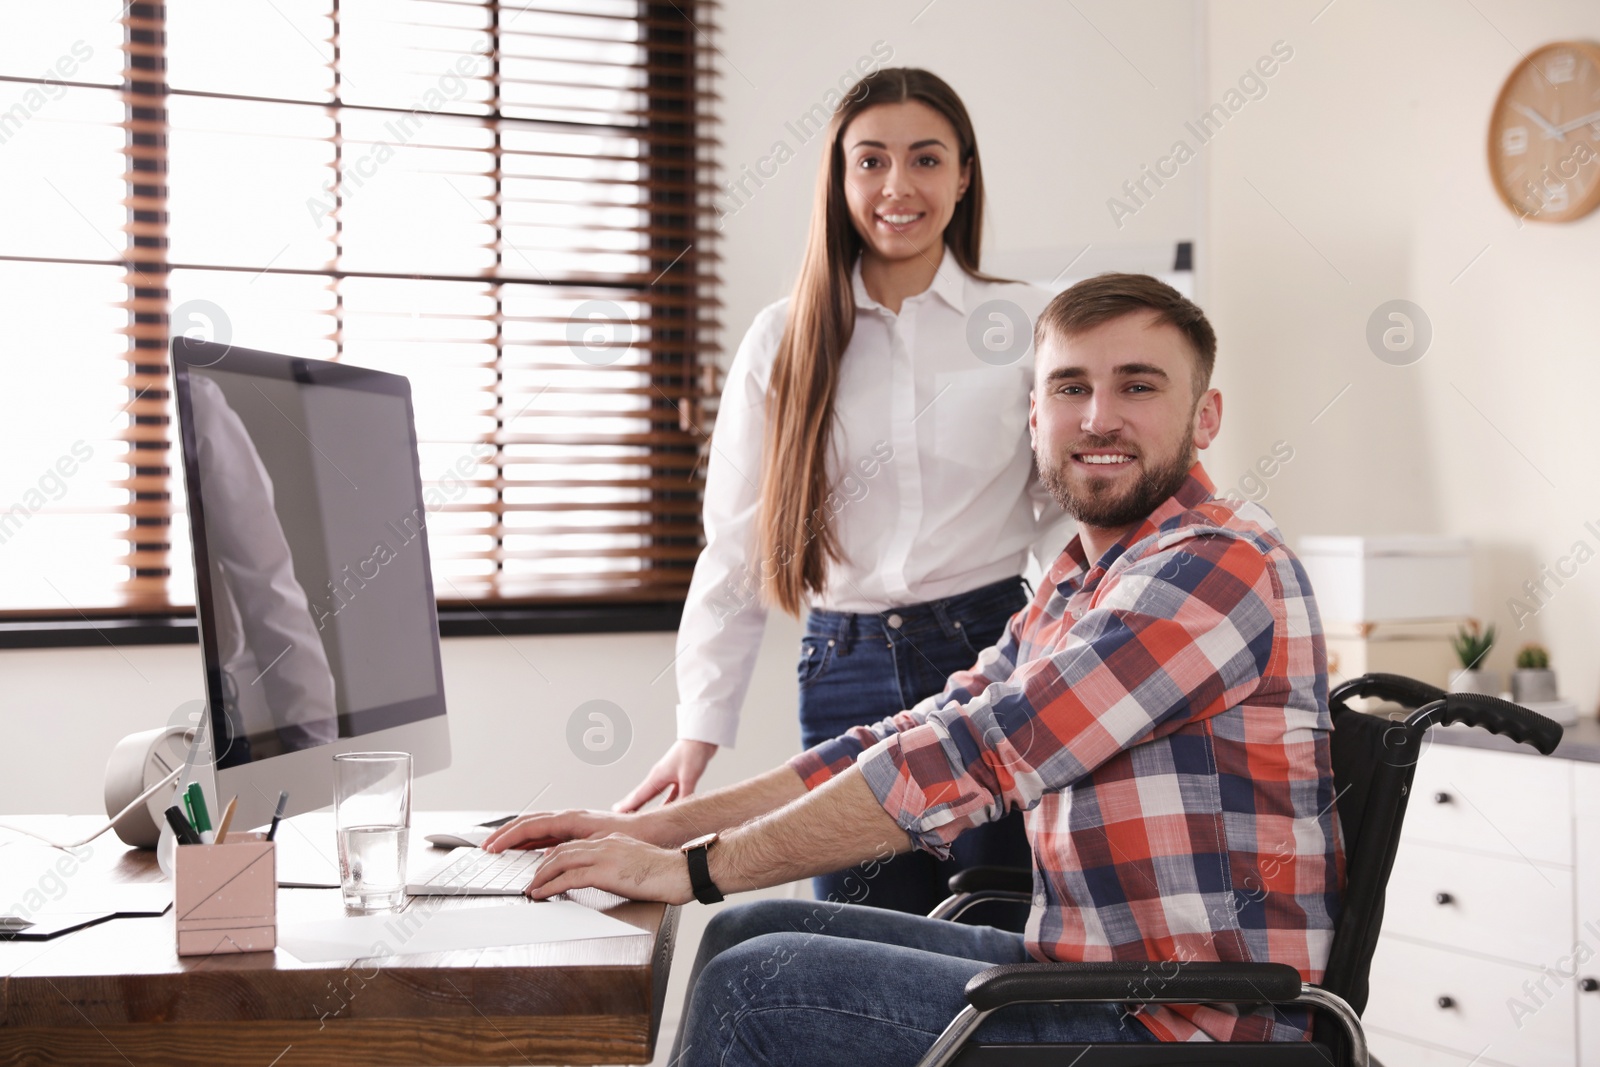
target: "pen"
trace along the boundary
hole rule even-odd
[[[172,804],[165,812],[166,819],[174,831],[180,845],[198,844],[202,843],[201,839],[190,824],[177,804]]]
[[[215,835],[215,844],[224,844],[234,814],[237,797],[231,798],[225,807]]]
[[[188,786],[187,795],[192,812],[192,821],[195,829],[203,834],[213,828],[206,806],[203,791],[198,782],[193,782]]]
[[[280,822],[286,809],[287,799],[287,791],[280,791],[280,794],[266,840],[273,841]]]

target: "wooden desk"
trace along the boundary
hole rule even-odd
[[[285,951],[177,958],[172,911],[159,918],[116,919],[44,942],[0,941],[0,1063],[98,1065],[327,1065],[645,1064],[653,1057],[676,929],[677,907],[630,902],[593,891],[575,897],[641,929],[640,936],[317,964],[303,963]],[[107,833],[71,877],[145,881],[161,878],[152,853],[131,850]],[[337,889],[279,889],[279,921],[337,917],[345,912]],[[0,866],[13,873],[63,855],[0,830]],[[59,819],[8,819],[52,834],[66,832]],[[442,902],[445,907],[496,906],[507,898],[468,898]],[[413,862],[426,862],[426,845],[414,846]]]

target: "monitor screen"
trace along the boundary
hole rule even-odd
[[[296,358],[179,338],[174,341],[174,378],[195,559],[196,609],[201,631],[215,767],[220,771],[316,750],[319,762],[351,748],[399,747],[389,732],[445,714],[438,634],[409,383],[400,376],[328,362]],[[297,811],[329,802],[320,785],[294,805]]]

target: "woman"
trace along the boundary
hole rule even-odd
[[[978,271],[983,203],[982,171],[971,123],[959,98],[941,79],[921,69],[887,68],[867,76],[833,114],[819,175],[803,265],[792,296],[758,313],[730,368],[712,442],[703,511],[707,544],[695,569],[677,642],[678,741],[617,809],[630,812],[658,794],[688,795],[718,747],[732,744],[770,603],[794,615],[810,607],[799,661],[800,721],[807,748],[894,714],[941,690],[948,674],[970,667],[1028,599],[1019,574],[1035,541],[1048,564],[1067,541],[1061,514],[1034,476],[1026,422],[1032,370],[1031,322],[1049,298],[1043,290],[990,278]],[[848,878],[847,871],[815,880],[818,896],[924,914],[946,895],[945,882],[954,871],[976,864],[1030,865],[1019,814],[963,836],[949,862],[916,852]]]

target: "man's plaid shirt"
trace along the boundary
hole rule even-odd
[[[1060,555],[1031,604],[1013,617],[999,645],[983,652],[974,668],[951,676],[944,691],[881,723],[854,729],[791,760],[810,789],[855,763],[886,810],[919,847],[944,857],[960,832],[1022,809],[1034,855],[1034,897],[1025,940],[1031,956],[1044,961],[1266,961],[1292,964],[1309,983],[1322,977],[1339,908],[1344,862],[1330,758],[1325,646],[1306,573],[1263,508],[1219,500],[1198,462],[1181,488],[1091,567],[1077,538]],[[1299,1009],[1140,1005],[1153,989],[1129,991],[1137,1015],[1156,1036],[1170,1040],[1293,1040],[1307,1037],[1307,1015]]]

